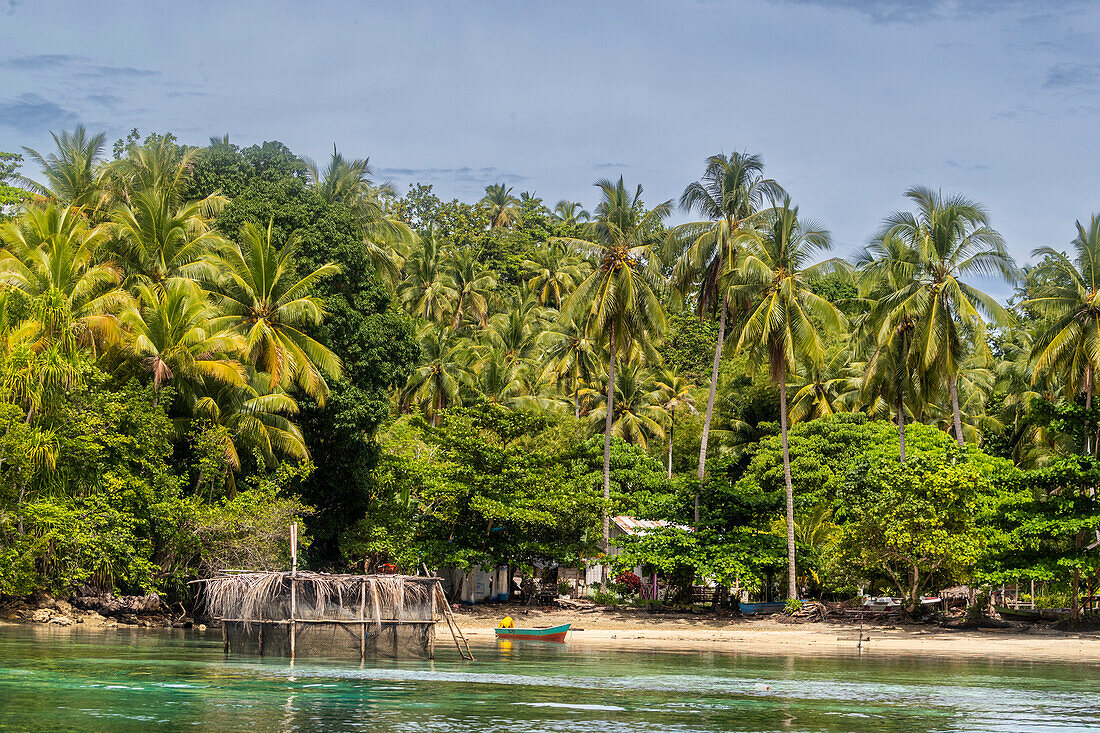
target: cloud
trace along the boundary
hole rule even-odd
[[[161,72],[153,70],[130,67],[121,67],[102,65],[92,65],[74,74],[78,77],[92,79],[122,79],[149,78],[161,76]]]
[[[375,170],[381,177],[397,177],[433,181],[449,181],[457,183],[490,183],[503,181],[507,183],[516,183],[530,179],[526,176],[520,175],[489,166],[476,169],[467,166],[452,168],[379,168]]]
[[[1093,65],[1063,63],[1051,67],[1042,88],[1050,90],[1091,91],[1095,89],[1100,81],[1100,65]]]
[[[84,79],[96,79],[103,80],[149,78],[160,76],[162,72],[128,66],[117,66],[93,63],[93,59],[84,56],[65,54],[34,54],[22,56],[12,56],[0,59],[0,67],[25,71],[41,71],[59,69],[69,70],[74,76]]]
[[[32,93],[25,93],[13,99],[0,101],[0,125],[6,126],[26,134],[39,134],[48,129],[62,127],[75,123],[78,118],[75,113],[37,95]]]
[[[85,57],[66,54],[36,54],[34,55],[8,57],[0,60],[0,67],[21,70],[40,70],[59,67],[79,62],[90,61]]]
[[[1005,11],[1024,12],[1042,12],[1060,8],[1065,9],[1086,5],[1088,0],[787,0],[787,2],[856,12],[877,23],[917,23],[934,19],[953,19],[978,17]]]
[[[624,163],[603,162],[592,166],[597,169],[620,169],[633,167],[631,165]]]
[[[1040,116],[1046,114],[1043,110],[1030,105],[1020,104],[1012,108],[993,114],[991,119],[996,120],[1011,120],[1027,117]]]
[[[985,164],[973,164],[969,165],[960,163],[948,158],[945,163],[948,167],[961,170],[972,171],[982,171],[991,169]]]

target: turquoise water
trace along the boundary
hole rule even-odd
[[[996,661],[956,661],[911,657],[760,655],[710,652],[624,651],[582,644],[516,643],[510,647],[476,646],[477,663],[462,662],[452,648],[434,661],[297,661],[236,657],[225,660],[217,632],[90,631],[36,627],[0,627],[0,730],[51,731],[247,730],[258,731],[397,731],[422,733],[448,731],[831,731],[1100,731],[1100,666]]]

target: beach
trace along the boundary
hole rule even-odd
[[[456,610],[456,620],[471,641],[488,639],[503,616],[510,615],[518,628],[573,624],[568,643],[660,650],[688,649],[738,653],[781,654],[814,654],[925,655],[937,657],[1000,659],[1015,661],[1075,661],[1100,664],[1100,632],[1064,632],[1040,625],[1021,625],[1003,629],[948,629],[933,625],[889,623],[863,626],[845,622],[780,623],[778,615],[756,619],[684,614],[655,614],[607,609],[587,611],[542,610],[508,606],[477,606]],[[441,642],[449,636],[445,624],[437,627],[437,637]]]

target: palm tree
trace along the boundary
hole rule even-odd
[[[1100,258],[1100,217],[1093,215],[1087,228],[1078,221],[1076,238],[1072,242],[1074,258],[1048,247],[1036,249],[1032,254],[1046,258],[1037,267],[1045,284],[1036,289],[1034,296],[1021,305],[1034,309],[1050,323],[1037,334],[1031,352],[1035,380],[1056,375],[1068,402],[1084,391],[1086,408],[1091,408],[1097,373],[1100,366]],[[1087,431],[1085,451],[1092,454],[1091,433]]]
[[[421,239],[420,245],[406,262],[406,276],[399,287],[398,292],[407,309],[411,314],[429,321],[441,322],[446,318],[457,295],[454,281],[445,270],[443,243],[433,228],[426,237]]]
[[[883,299],[883,307],[905,314],[913,314],[917,322],[912,342],[918,348],[920,371],[945,380],[951,402],[955,435],[960,446],[964,440],[956,383],[961,356],[970,342],[984,348],[985,316],[999,323],[1008,323],[1008,313],[994,298],[959,279],[968,275],[999,275],[1011,282],[1015,277],[1016,269],[1000,235],[988,225],[988,216],[982,206],[962,196],[947,197],[923,187],[915,187],[905,193],[916,205],[916,212],[896,212],[887,218],[881,236],[895,236],[918,253],[919,264],[911,283]]]
[[[627,349],[634,342],[646,343],[665,327],[665,314],[658,294],[662,287],[656,252],[663,239],[662,221],[671,211],[671,202],[663,202],[647,212],[641,202],[641,185],[634,194],[628,193],[621,176],[617,184],[603,178],[595,184],[601,191],[602,199],[596,211],[596,220],[585,226],[588,240],[562,239],[569,245],[600,252],[600,261],[593,271],[576,289],[566,303],[560,317],[563,322],[585,323],[600,340],[608,344],[609,353],[605,425],[603,494],[605,501],[603,516],[603,535],[606,547],[610,532],[607,504],[610,500],[610,447],[614,409],[615,368],[619,348]]]
[[[247,381],[235,383],[214,382],[206,385],[204,393],[198,394],[192,407],[192,419],[204,420],[223,429],[221,434],[223,459],[230,472],[227,477],[231,496],[236,494],[234,475],[241,470],[241,451],[258,450],[267,465],[273,466],[276,452],[300,461],[309,459],[309,452],[300,428],[288,417],[296,415],[299,410],[297,402],[274,384],[267,374],[251,372]]]
[[[672,479],[673,437],[676,413],[680,407],[687,408],[690,413],[697,414],[696,404],[693,394],[696,387],[670,368],[657,375],[655,384],[658,394],[658,401],[662,411],[667,416],[668,457],[667,474],[668,478]],[[700,511],[696,505],[696,514]]]
[[[184,205],[183,195],[191,182],[194,158],[200,148],[185,148],[177,144],[172,135],[154,135],[142,145],[133,145],[128,148],[125,156],[109,164],[106,177],[116,201],[129,202],[137,192],[145,192],[164,199],[168,207],[176,209]],[[205,214],[213,214],[227,202],[218,194],[212,194],[200,206]]]
[[[588,211],[584,209],[582,204],[578,202],[572,202],[565,200],[561,200],[554,206],[553,213],[553,217],[556,222],[568,226],[574,226],[586,223],[590,220],[590,215]]]
[[[452,329],[428,323],[424,326],[419,335],[419,343],[421,354],[421,363],[410,375],[400,397],[401,410],[408,411],[414,403],[428,416],[433,427],[438,425],[439,412],[443,409],[461,403],[461,388],[474,386],[474,377],[467,365],[467,346],[455,337]]]
[[[628,443],[640,445],[643,449],[648,447],[648,437],[660,439],[665,437],[662,425],[663,411],[660,391],[654,388],[652,378],[648,371],[634,360],[628,362],[615,371],[615,397],[612,410],[613,414],[610,421],[612,433]],[[594,427],[608,422],[607,405],[606,400],[590,413],[589,419]]]
[[[215,314],[194,284],[184,280],[174,280],[162,289],[143,283],[137,286],[138,301],[122,314],[121,320],[130,337],[126,350],[128,356],[139,361],[143,369],[151,373],[154,389],[158,393],[163,385],[171,380],[184,384],[188,394],[196,393],[196,384],[205,380],[234,385],[244,385],[245,369],[232,355],[240,352],[244,344],[241,336],[227,333],[213,333],[209,327]]]
[[[745,242],[755,236],[755,227],[761,206],[766,198],[774,200],[783,195],[783,189],[774,181],[763,176],[763,160],[757,155],[735,153],[728,155],[720,154],[709,157],[701,180],[688,185],[679,201],[684,211],[697,213],[706,220],[682,225],[673,231],[672,239],[684,248],[673,270],[673,281],[678,293],[685,294],[696,288],[696,308],[700,317],[717,309],[719,313],[719,328],[701,440],[697,477],[701,481],[704,475],[721,357],[726,334],[726,320],[730,305],[729,294],[724,287],[737,265]]]
[[[227,330],[244,338],[244,357],[259,370],[267,373],[278,388],[293,382],[322,406],[329,391],[324,377],[338,378],[342,372],[341,361],[337,355],[302,331],[299,327],[320,324],[324,314],[323,301],[310,293],[319,281],[340,271],[337,265],[329,263],[298,279],[293,262],[297,241],[293,235],[279,247],[272,240],[272,221],[265,230],[250,222],[241,231],[241,245],[233,245],[215,259],[222,272],[213,291],[216,303],[224,314],[210,322],[213,332]]]
[[[531,259],[524,261],[523,266],[532,274],[527,284],[535,294],[542,305],[560,309],[563,302],[585,275],[585,269],[582,261],[571,254],[566,246],[560,241],[552,240],[544,247],[534,252]]]
[[[41,183],[21,177],[17,179],[28,190],[63,204],[74,206],[87,212],[94,218],[99,210],[105,203],[103,181],[103,153],[106,141],[105,134],[89,136],[84,126],[77,126],[73,132],[50,133],[58,150],[45,156],[32,148],[24,148],[29,158],[38,163],[42,170],[45,182]]]
[[[78,216],[58,204],[51,203],[42,208],[29,208],[20,220],[6,223],[0,233],[8,247],[0,252],[0,283],[8,288],[8,296],[24,299],[30,306],[30,320],[37,351],[58,344],[67,353],[89,348],[93,354],[118,341],[120,334],[116,314],[130,301],[127,293],[119,288],[122,271],[111,262],[98,262],[96,255],[104,234],[103,228],[91,228]]]
[[[545,324],[549,315],[529,293],[520,295],[506,303],[503,311],[495,314],[489,319],[488,328],[484,335],[492,345],[500,349],[509,361],[529,358],[538,346],[540,334],[545,331]]]
[[[791,207],[789,200],[768,213],[761,238],[748,240],[740,275],[743,283],[736,286],[737,294],[752,295],[753,304],[742,328],[737,344],[738,351],[747,351],[754,369],[767,362],[773,382],[778,383],[780,396],[781,439],[783,456],[788,534],[788,598],[798,599],[795,552],[793,489],[791,481],[788,436],[787,375],[799,360],[819,365],[827,354],[820,328],[838,331],[846,324],[843,315],[828,301],[814,294],[807,283],[819,273],[842,266],[834,260],[810,266],[810,260],[818,252],[831,246],[828,232],[814,223],[799,219],[797,207]]]
[[[172,278],[201,281],[214,279],[218,273],[214,255],[230,246],[228,242],[211,228],[212,221],[205,215],[199,201],[173,208],[170,196],[152,187],[133,192],[128,205],[118,207],[113,214],[113,230],[122,263],[131,279],[163,288]]]
[[[832,356],[819,363],[800,361],[795,364],[793,377],[787,386],[794,389],[789,416],[791,422],[809,421],[841,412],[848,412],[862,407],[862,403],[853,401],[852,397],[858,394],[859,375],[852,367],[851,353],[845,349],[837,349]]]
[[[586,322],[579,322],[576,318],[565,321],[560,320],[540,335],[539,342],[543,350],[542,357],[548,371],[552,373],[555,381],[560,385],[567,386],[572,397],[575,417],[579,419],[581,412],[581,395],[585,383],[589,382],[598,367],[597,340],[589,331]]]
[[[856,265],[861,274],[860,291],[868,307],[856,330],[857,340],[869,355],[864,372],[862,390],[865,400],[872,401],[879,398],[894,406],[897,418],[900,462],[905,463],[906,405],[915,406],[919,412],[926,397],[919,360],[919,353],[912,349],[920,314],[909,301],[896,302],[892,295],[913,285],[921,264],[921,254],[904,239],[890,232],[883,232],[856,256]]]
[[[496,277],[479,262],[476,252],[469,246],[452,252],[448,262],[449,276],[455,292],[454,313],[451,323],[451,328],[458,328],[464,317],[469,315],[484,327],[488,314],[487,294],[497,285]]]
[[[489,185],[485,188],[485,194],[480,203],[488,208],[490,219],[490,226],[492,229],[512,227],[518,219],[519,213],[518,205],[520,201],[511,194],[512,188],[507,186],[503,183]]]

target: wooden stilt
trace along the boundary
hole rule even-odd
[[[359,615],[361,620],[360,633],[360,639],[361,661],[365,660],[366,641],[367,629],[365,612],[366,598],[366,582],[364,580],[360,582],[360,604]]]
[[[290,656],[293,661],[296,650],[296,578],[293,574],[291,577],[291,600],[290,635]]]
[[[426,632],[428,635],[427,643],[428,659],[434,659],[435,634],[435,627],[433,625],[428,627]],[[430,595],[430,620],[435,621],[436,605],[436,595],[433,591]]]
[[[394,612],[394,619],[398,621],[404,621],[403,609],[404,605],[404,583],[398,586],[398,594],[397,603]],[[399,625],[393,625],[393,654],[396,659],[399,655]]]
[[[264,653],[264,635],[265,625],[264,625],[262,613],[261,613],[259,622],[258,641],[258,648],[259,656],[263,657]]]
[[[223,649],[224,655],[228,657],[230,652],[227,628],[227,623],[223,620],[221,626],[222,637],[223,643]]]

